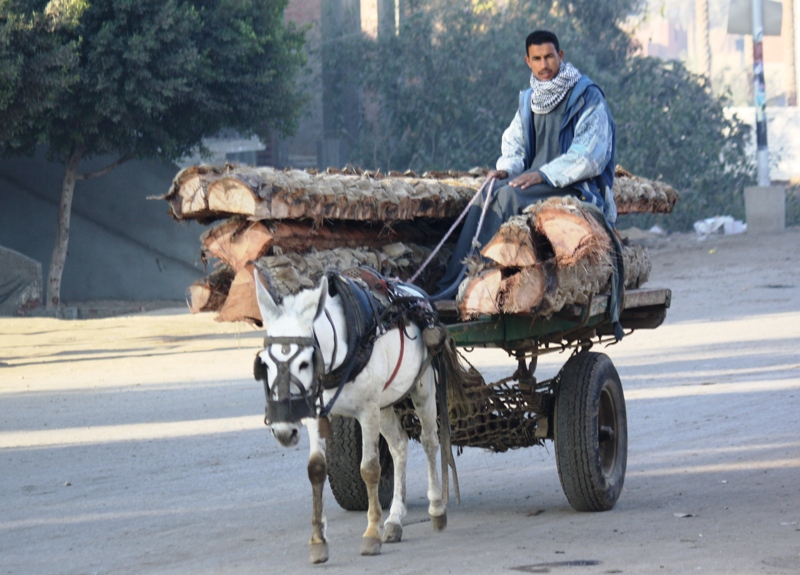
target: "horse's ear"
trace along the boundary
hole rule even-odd
[[[278,307],[265,285],[264,285],[258,269],[254,269],[254,276],[256,288],[257,301],[265,328],[271,320],[280,316],[280,311]]]
[[[315,320],[323,313],[325,305],[327,300],[328,294],[328,282],[327,278],[324,274],[321,279],[320,284],[318,288],[319,293],[319,297],[316,311],[315,316]]]

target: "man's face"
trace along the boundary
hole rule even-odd
[[[563,56],[563,50],[556,51],[555,47],[551,42],[539,45],[529,45],[526,59],[526,63],[529,67],[534,75],[541,81],[551,81],[558,73]]]

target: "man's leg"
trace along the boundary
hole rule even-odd
[[[479,202],[471,208],[466,218],[458,241],[449,262],[445,274],[438,284],[438,293],[434,295],[434,299],[450,299],[455,297],[458,287],[466,272],[466,265],[461,263],[472,254],[472,243],[477,234],[477,241],[481,248],[491,240],[505,221],[512,216],[520,213],[526,207],[543,199],[554,196],[576,196],[580,193],[572,188],[555,188],[546,183],[539,184],[522,189],[507,185],[508,180],[502,180],[495,183],[489,205],[479,232],[477,228],[488,190],[484,190]]]

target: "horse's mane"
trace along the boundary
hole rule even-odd
[[[325,272],[315,270],[314,273],[304,274],[298,274],[296,270],[291,266],[266,266],[257,261],[252,262],[255,266],[262,279],[270,295],[277,304],[282,304],[284,299],[289,296],[295,296],[305,290],[316,288]]]

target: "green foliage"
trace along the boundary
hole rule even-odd
[[[700,78],[688,72],[682,64],[631,56],[632,41],[618,24],[639,7],[639,0],[579,0],[564,4],[550,1],[509,1],[501,9],[493,2],[468,3],[461,0],[443,0],[431,7],[428,3],[413,5],[398,35],[377,40],[361,38],[339,44],[331,51],[338,79],[362,85],[367,108],[359,139],[354,144],[353,161],[369,167],[400,170],[459,169],[492,165],[499,154],[501,135],[516,111],[518,92],[528,86],[530,73],[524,62],[524,39],[533,29],[544,28],[557,32],[565,57],[602,87],[617,122],[617,163],[638,175],[665,180],[683,193],[675,213],[666,218],[640,217],[638,221],[657,222],[669,229],[688,229],[695,220],[723,213],[741,217],[743,210],[742,190],[753,174],[744,149],[749,132],[744,124],[723,116],[724,99],[716,99]]]
[[[681,192],[681,199],[669,217],[639,216],[628,222],[648,227],[656,222],[667,229],[690,230],[694,221],[718,215],[729,215],[742,220],[744,213],[743,188],[752,181],[753,168],[745,150],[750,133],[750,128],[736,118],[727,119],[723,112],[724,99],[715,98],[704,79],[691,73],[679,62],[665,62],[650,58],[634,58],[629,60],[616,85],[614,97],[609,97],[609,103],[617,122],[618,153],[616,162],[631,172],[644,177],[664,180]]]
[[[0,0],[0,118],[0,150],[12,153],[30,153],[47,130],[47,117],[56,112],[60,96],[76,84],[77,48],[75,41],[62,41],[62,33],[76,24],[68,9],[66,16],[55,9],[35,12],[19,12],[20,3],[10,0]]]
[[[177,159],[201,143],[201,139],[226,127],[265,137],[273,130],[292,132],[303,101],[295,86],[293,77],[304,63],[302,32],[282,21],[286,0],[57,0],[47,2],[0,0],[0,75],[13,81],[0,94],[0,108],[5,126],[0,133],[0,154],[29,153],[38,142],[48,144],[53,157],[62,161],[78,149],[86,156],[114,153],[121,156]],[[37,93],[29,88],[41,83]]]
[[[354,161],[386,169],[462,169],[484,164],[497,153],[501,134],[514,115],[518,91],[527,84],[529,75],[524,63],[524,39],[535,21],[542,27],[556,27],[549,2],[511,2],[501,10],[492,3],[483,4],[472,10],[462,2],[439,2],[434,9],[425,3],[412,4],[398,34],[377,40],[363,38],[342,42],[334,47],[331,60],[338,64],[335,77],[363,86],[367,99],[376,105],[376,113],[368,113],[353,152]]]

